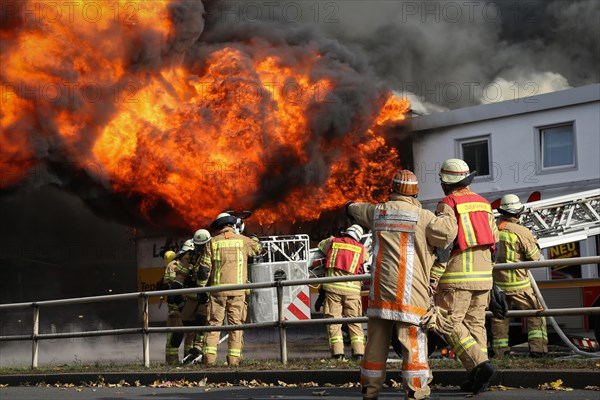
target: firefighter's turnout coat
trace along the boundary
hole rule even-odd
[[[367,316],[384,319],[402,321],[416,325],[420,324],[420,319],[427,311],[431,302],[429,290],[430,271],[434,261],[433,247],[445,247],[452,241],[454,232],[450,218],[438,218],[430,211],[422,209],[420,202],[415,198],[392,193],[390,201],[378,204],[354,203],[349,206],[349,212],[358,224],[371,228],[373,236],[373,265],[371,271],[372,276]]]
[[[247,283],[248,277],[247,261],[248,257],[258,255],[261,251],[261,246],[259,242],[243,235],[236,234],[232,227],[225,227],[218,232],[211,240],[212,252],[212,262],[209,280],[209,286],[235,285]],[[228,296],[245,295],[245,289],[238,289],[219,292],[213,292],[213,296]]]
[[[430,392],[428,384],[430,377],[427,350],[427,334],[420,325],[420,319],[429,309],[432,301],[429,286],[430,271],[433,263],[433,246],[446,247],[454,238],[451,224],[446,217],[436,217],[432,212],[422,209],[420,204],[415,198],[392,193],[389,202],[379,204],[355,203],[349,205],[348,212],[357,223],[371,229],[373,236],[373,262],[371,268],[371,283],[367,313],[368,319],[368,339],[360,371],[364,398],[377,398],[385,379],[385,368],[392,332],[397,336],[402,345],[402,382],[406,392],[411,394],[410,398],[426,398]]]
[[[498,225],[500,238],[497,263],[512,263],[524,261],[536,261],[540,259],[541,255],[539,245],[537,241],[529,229],[523,226],[518,224],[518,218],[502,216],[498,221]],[[495,283],[503,290],[508,293],[513,292],[522,292],[532,287],[527,269],[517,269],[515,270],[501,270],[493,272],[493,278]]]
[[[448,264],[437,263],[432,272],[432,278],[439,281],[439,285],[449,288],[455,288],[467,290],[490,290],[493,282],[492,275],[492,253],[495,249],[495,243],[500,239],[490,204],[486,199],[466,187],[455,191],[441,200],[437,207],[436,214],[451,216],[456,234],[452,251]]]
[[[326,277],[355,275],[363,273],[363,264],[367,256],[364,246],[360,243],[349,237],[343,237],[339,238],[332,237],[322,240],[318,245],[319,250],[326,255]],[[343,295],[356,294],[360,294],[361,288],[361,281],[353,281],[351,282],[339,282],[323,283],[322,286],[326,291]]]

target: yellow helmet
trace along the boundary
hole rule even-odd
[[[514,194],[507,194],[502,197],[500,207],[499,205],[498,211],[503,214],[517,215],[523,212],[524,208],[518,196]]]
[[[163,256],[164,262],[165,267],[172,261],[175,259],[176,255],[177,254],[173,251],[169,250],[170,251],[166,251]]]
[[[468,164],[464,160],[458,159],[448,159],[442,165],[439,174],[441,182],[448,185],[460,184],[466,186],[470,184],[477,171],[470,171]]]

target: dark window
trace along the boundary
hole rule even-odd
[[[490,170],[489,143],[487,139],[465,142],[461,142],[462,156],[463,160],[468,164],[470,169],[477,171],[477,176],[490,176]]]

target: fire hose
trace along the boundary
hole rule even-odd
[[[570,350],[579,355],[589,357],[595,357],[600,358],[600,352],[595,352],[591,353],[580,350],[569,340],[557,323],[553,316],[547,316],[548,319],[554,329],[561,339]],[[532,287],[537,297],[541,304],[544,311],[548,310],[547,304],[543,298],[538,286],[530,270],[528,270],[528,274],[530,278]],[[597,342],[600,338],[596,338]]]

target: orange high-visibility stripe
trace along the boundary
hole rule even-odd
[[[397,302],[402,303],[404,298],[404,292],[406,277],[407,251],[408,233],[404,232],[400,232],[400,250],[399,254],[398,277],[396,299]]]
[[[409,328],[409,339],[411,355],[410,359],[413,360],[417,360],[419,359],[418,348],[419,348],[417,338],[417,327],[413,325],[412,324]]]
[[[425,363],[409,363],[401,365],[403,370],[412,371],[417,371],[428,370],[429,366]]]
[[[424,315],[427,311],[426,309],[410,305],[401,304],[396,302],[382,301],[378,299],[369,300],[369,305],[375,308],[386,309],[398,311],[408,312],[419,315]]]
[[[421,379],[417,377],[413,378],[413,387],[417,389],[420,389],[421,387]]]
[[[385,363],[381,363],[369,362],[363,360],[361,364],[361,367],[365,369],[372,370],[383,370],[385,367]]]

